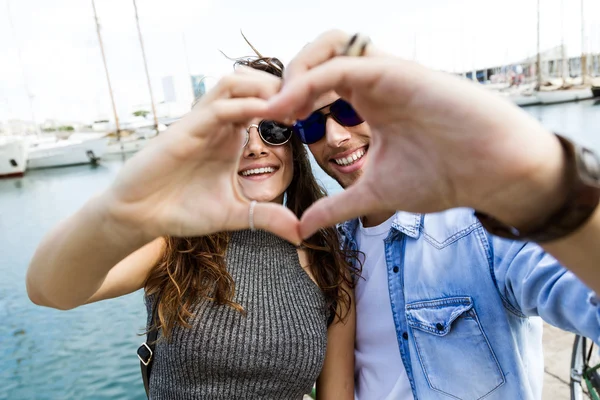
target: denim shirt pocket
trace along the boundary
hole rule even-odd
[[[424,374],[431,389],[458,399],[481,399],[502,385],[505,379],[496,357],[479,322],[471,297],[449,297],[440,299],[409,303],[406,307],[407,322],[411,329],[418,357]]]

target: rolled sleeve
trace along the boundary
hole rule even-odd
[[[584,284],[571,272],[560,264],[557,260],[535,243],[513,241],[501,238],[490,236],[492,266],[500,293],[506,301],[525,316],[540,316],[544,321],[561,329],[588,337],[598,343],[600,339],[600,300],[593,291]]]

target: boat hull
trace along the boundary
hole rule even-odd
[[[593,96],[592,91],[589,87],[584,89],[555,90],[551,91],[539,91],[536,95],[539,99],[542,104],[553,104],[570,102],[591,99]]]
[[[8,137],[6,138],[0,138],[0,178],[15,177],[23,176],[27,167],[27,143],[25,138],[17,137]]]
[[[145,147],[149,140],[150,139],[140,139],[136,140],[128,140],[109,142],[105,153],[104,154],[104,158],[118,157],[124,155],[130,155],[137,152],[141,150]]]
[[[32,169],[57,167],[98,162],[105,153],[107,146],[107,138],[102,137],[80,141],[66,141],[40,146],[36,148],[31,148],[29,154],[28,168]]]
[[[533,95],[512,95],[514,96],[509,96],[510,100],[515,104],[522,107],[540,104],[540,100],[537,96]]]

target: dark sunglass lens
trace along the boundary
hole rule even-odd
[[[292,130],[291,128],[275,122],[265,120],[260,123],[259,130],[261,136],[264,141],[269,144],[276,145],[280,145],[286,143],[290,138],[292,134]]]
[[[321,112],[315,112],[306,119],[297,121],[293,128],[295,132],[303,143],[308,144],[312,144],[317,142],[325,136],[326,130],[325,118]]]
[[[339,99],[331,105],[330,110],[332,115],[341,125],[349,127],[355,126],[360,124],[365,121],[363,120],[349,103],[342,99]]]

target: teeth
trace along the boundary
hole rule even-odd
[[[361,158],[365,153],[365,151],[361,149],[353,153],[347,157],[333,160],[339,165],[347,166],[352,164]]]
[[[243,176],[255,175],[267,173],[271,173],[275,172],[275,168],[271,167],[261,167],[263,168],[258,168],[244,171],[240,174]]]

